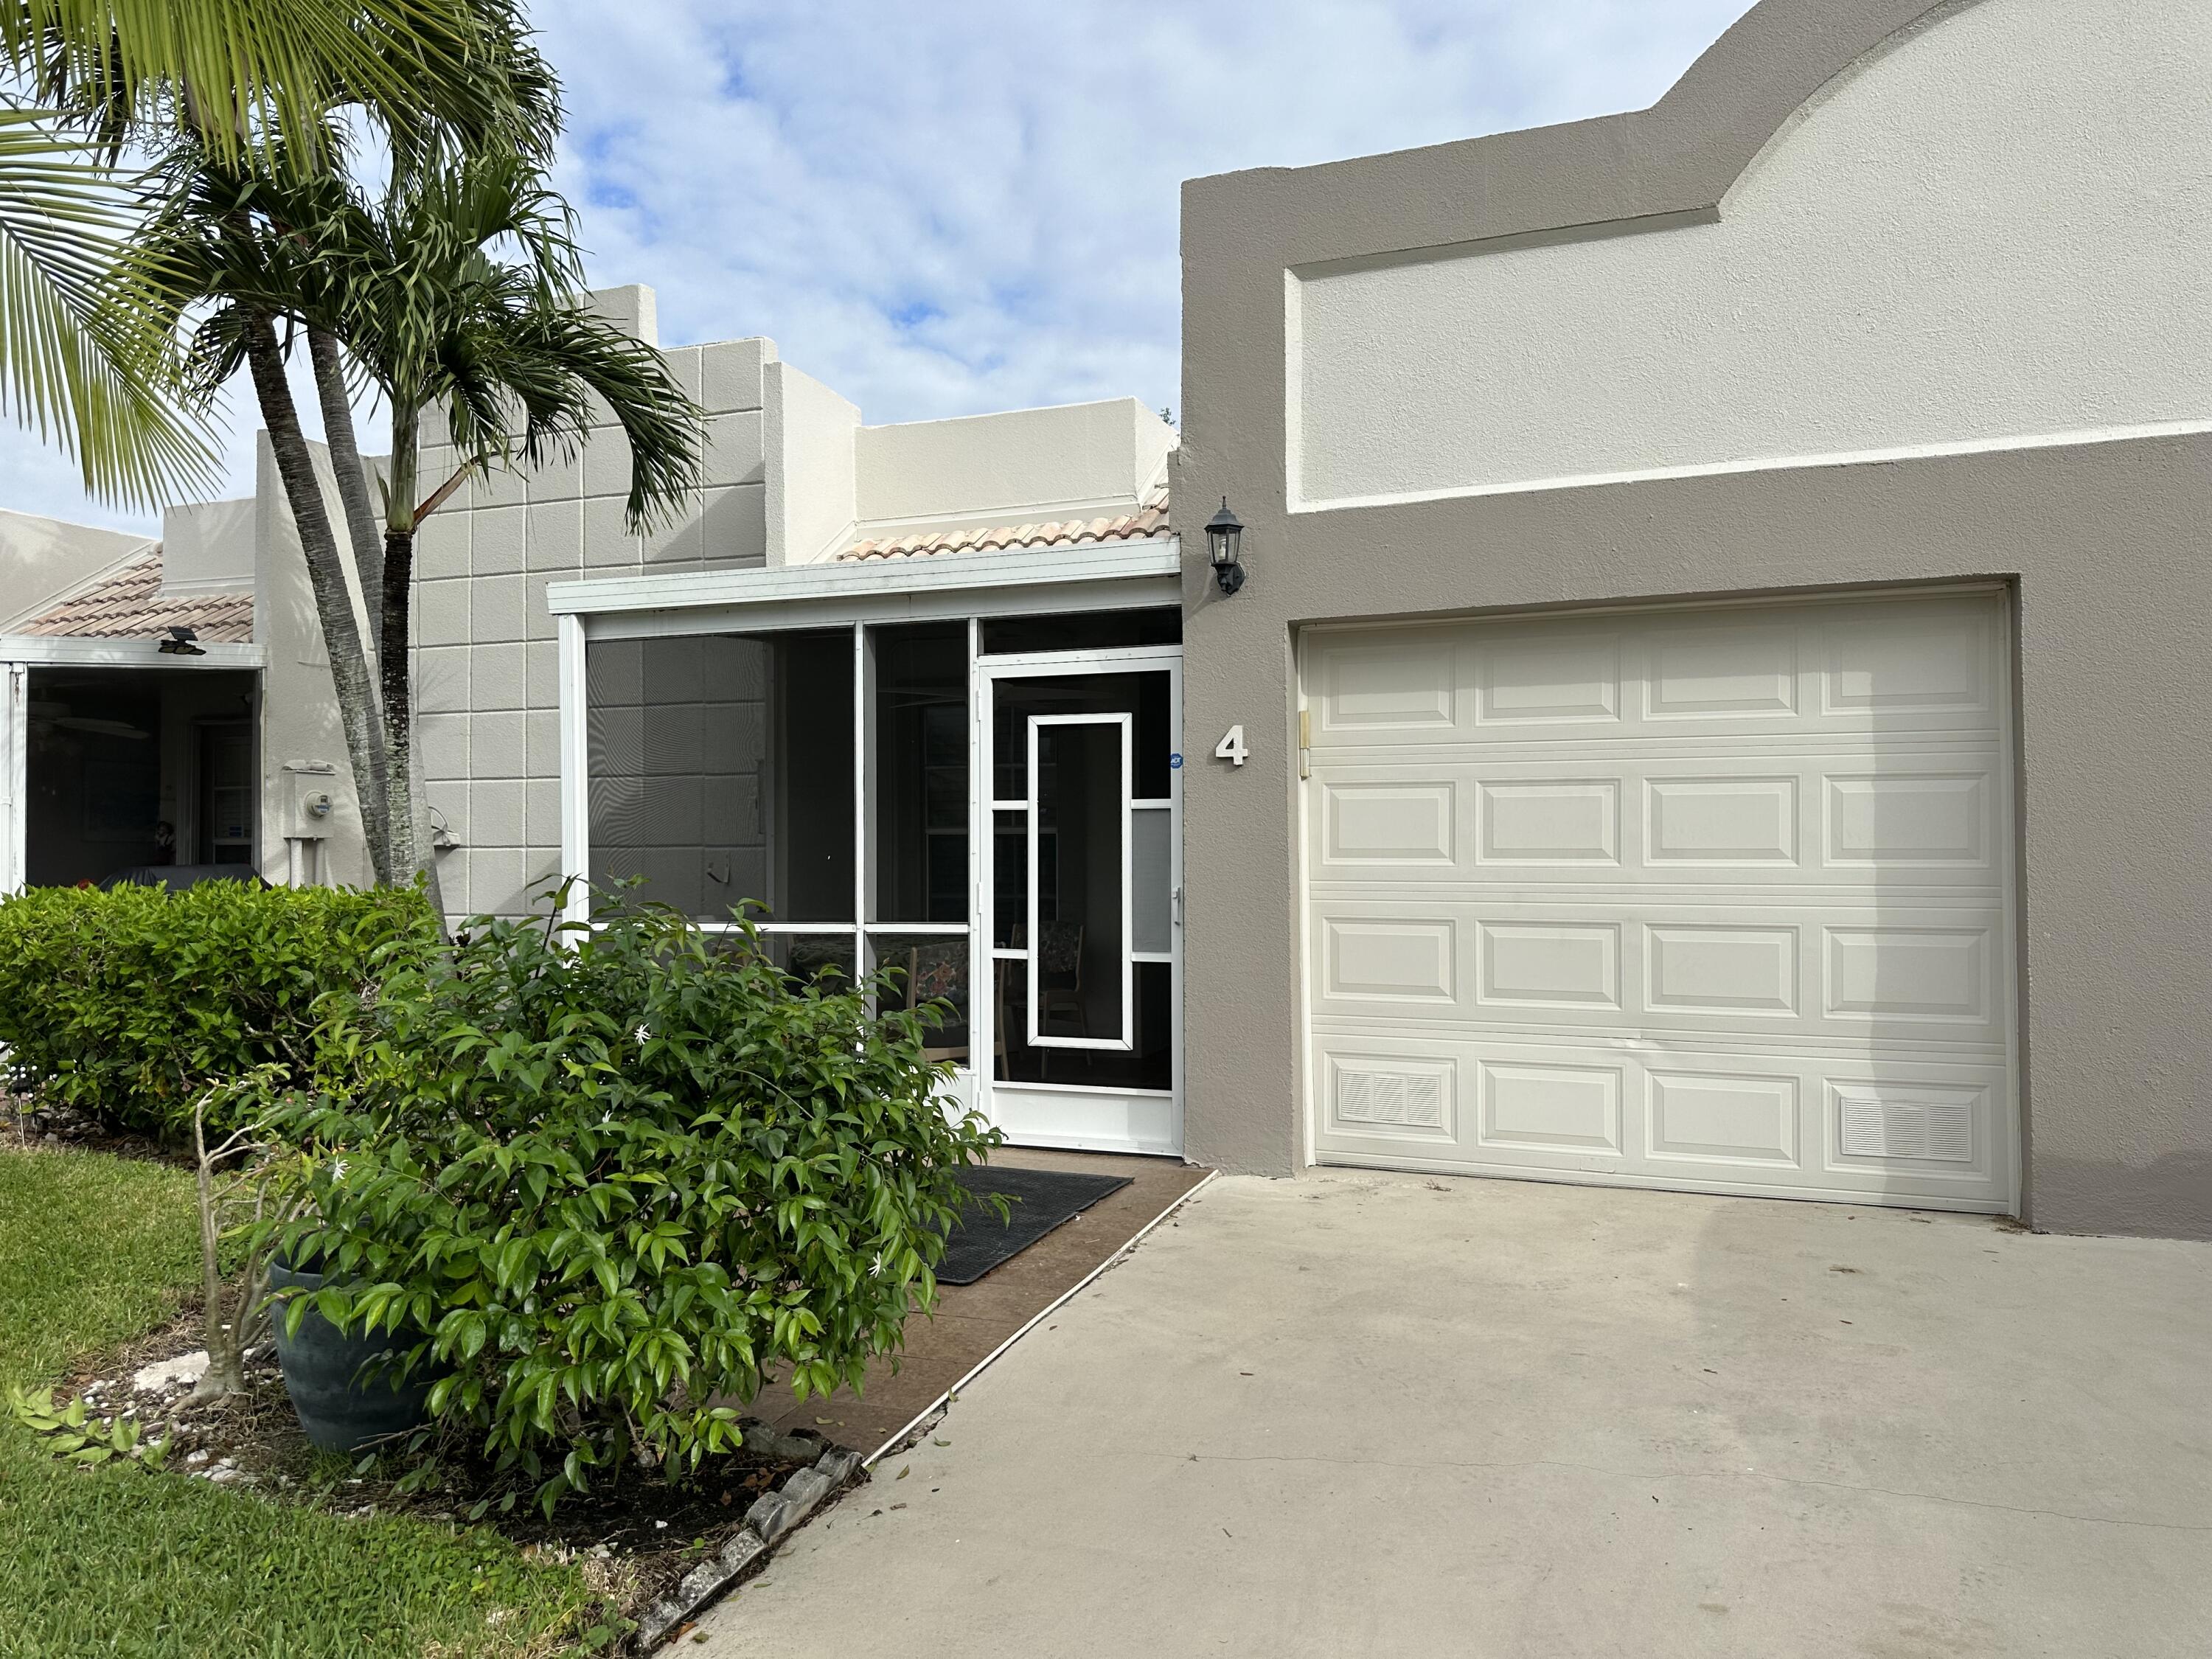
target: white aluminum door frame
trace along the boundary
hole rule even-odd
[[[1133,925],[1131,856],[1133,824],[1133,712],[1122,712],[1029,716],[1027,723],[1028,854],[1025,894],[1030,925],[1027,951],[1027,1042],[1036,1047],[1125,1052],[1133,1050]],[[1121,1036],[1115,1038],[1051,1036],[1042,1034],[1039,1001],[1042,933],[1040,899],[1042,732],[1046,726],[1113,726],[1118,732],[1119,868]]]
[[[974,655],[972,870],[975,880],[970,1025],[977,1109],[1020,1144],[1182,1156],[1184,1079],[1182,711],[1182,647],[1176,645],[1100,650]],[[1127,883],[1135,811],[1165,810],[1170,820],[1170,1089],[1164,1091],[1101,1089],[1091,1085],[1002,1081],[996,1077],[996,1006],[993,991],[999,962],[1024,954],[995,945],[996,813],[1023,811],[1034,826],[1035,767],[1024,798],[1000,801],[995,796],[994,700],[1000,681],[1147,672],[1167,674],[1169,743],[1175,746],[1167,799],[1133,799],[1133,759],[1125,799],[1124,863]],[[1122,950],[1128,979],[1124,1013],[1133,1030],[1133,960],[1161,961],[1159,952],[1133,953],[1133,916]],[[1007,1109],[1018,1104],[1064,1115],[1066,1121],[1041,1121],[1024,1112],[1012,1121]],[[1034,880],[1034,853],[1025,884]]]
[[[23,888],[27,879],[27,665],[19,661],[0,663],[0,895],[13,894]]]

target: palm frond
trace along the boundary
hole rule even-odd
[[[514,313],[483,356],[482,367],[494,371],[524,412],[523,429],[514,439],[516,458],[532,466],[588,436],[590,417],[602,409],[624,433],[633,470],[624,510],[631,529],[644,532],[680,516],[701,480],[702,415],[694,402],[674,383],[659,352],[574,302],[556,300]]]
[[[201,134],[216,155],[230,161],[266,140],[282,140],[296,160],[311,159],[330,111],[349,104],[367,106],[395,134],[416,133],[446,122],[472,127],[484,121],[487,62],[505,39],[507,0],[7,0],[0,8],[0,60],[38,88],[37,95],[113,138],[120,133],[119,111],[131,122],[189,128]]]
[[[166,331],[131,283],[118,280],[118,259],[134,217],[130,193],[84,141],[58,133],[46,112],[0,108],[0,410],[59,447],[77,463],[88,492],[113,502],[154,508],[215,483],[216,474],[213,448],[184,407]]]

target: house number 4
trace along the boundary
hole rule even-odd
[[[1230,727],[1213,750],[1215,757],[1230,761],[1234,766],[1240,767],[1245,763],[1248,755],[1243,726],[1238,725]]]

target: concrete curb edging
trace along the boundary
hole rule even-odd
[[[764,1562],[775,1546],[807,1518],[825,1499],[866,1474],[860,1454],[835,1447],[787,1478],[781,1488],[762,1494],[748,1510],[742,1528],[715,1554],[698,1565],[644,1613],[629,1646],[630,1653],[645,1656],[658,1649],[685,1620],[725,1593],[738,1579]],[[762,1439],[784,1439],[811,1447],[813,1443],[767,1431]]]

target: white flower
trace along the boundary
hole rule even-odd
[[[635,1028],[634,1034],[636,1041],[641,1045],[648,1040],[650,1035],[647,1026],[641,1023]]]

